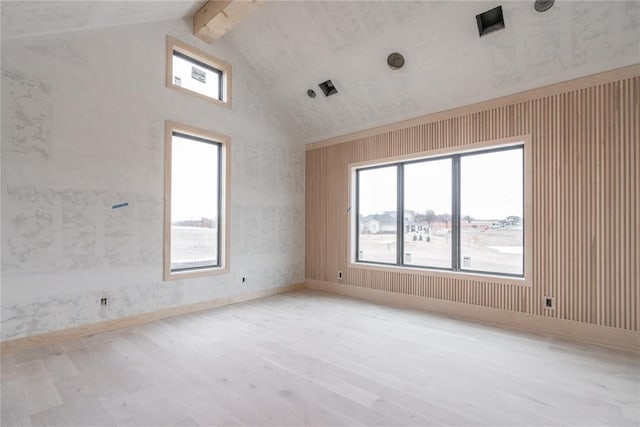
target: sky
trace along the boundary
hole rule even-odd
[[[217,194],[218,182],[218,145],[199,142],[174,135],[172,147],[171,203],[171,222],[187,220],[198,220],[202,218],[217,218],[218,204]]]
[[[468,215],[477,220],[499,220],[511,215],[523,216],[522,150],[509,150],[461,157],[461,212],[463,217]],[[172,221],[198,220],[203,217],[213,218],[217,217],[218,157],[218,145],[201,143],[174,135],[172,147]],[[405,208],[421,214],[431,208],[436,214],[451,213],[451,159],[440,159],[405,165]],[[396,210],[396,166],[390,166],[360,171],[360,212],[363,216]]]
[[[523,165],[522,150],[509,150],[461,157],[461,213],[463,217],[469,214],[472,218],[482,220],[503,219],[511,215],[523,216]],[[431,208],[436,214],[451,213],[451,159],[440,159],[405,165],[405,209],[422,213]],[[396,210],[396,166],[378,168],[360,171],[360,213],[365,216],[386,211]]]

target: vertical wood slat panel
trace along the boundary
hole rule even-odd
[[[638,237],[640,222],[640,100],[640,77],[636,76],[574,89],[560,90],[556,93],[478,112],[464,112],[442,120],[420,124],[309,150],[306,159],[306,277],[310,279],[336,282],[338,270],[345,272],[344,284],[570,320],[639,331],[640,283],[640,241]],[[420,274],[348,268],[349,199],[348,164],[445,148],[456,148],[470,143],[522,135],[531,134],[531,151],[533,204],[532,215],[533,238],[527,249],[532,251],[531,287],[522,287],[476,279],[464,279]],[[543,296],[556,297],[556,310],[543,309]]]

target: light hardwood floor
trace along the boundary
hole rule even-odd
[[[133,425],[137,426],[180,425],[541,425],[640,425],[640,361],[637,355],[494,328],[417,311],[398,309],[311,291],[300,291],[220,308],[58,344],[3,355],[1,376],[2,426],[27,425]]]

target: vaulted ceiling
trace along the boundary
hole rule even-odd
[[[261,78],[265,90],[288,114],[304,142],[310,142],[526,90],[640,62],[640,1],[608,2],[557,1],[546,13],[535,12],[532,0],[524,1],[425,1],[421,2],[393,1],[343,2],[339,1],[267,2],[215,43],[226,43],[241,53]],[[128,2],[28,2],[28,6],[7,2],[2,3],[3,38],[30,35],[36,27],[42,33],[184,17],[194,13],[204,2],[190,1]],[[506,29],[479,38],[475,15],[502,4]],[[405,55],[406,63],[402,69],[390,70],[385,60],[392,51]],[[325,98],[317,84],[330,78],[339,92]],[[305,92],[313,88],[319,95],[312,99]]]
[[[205,1],[179,0],[170,1],[162,0],[131,1],[125,0],[107,1],[101,0],[67,1],[52,0],[38,1],[16,0],[10,1],[2,0],[1,4],[2,26],[2,39],[51,34],[72,31],[101,28],[140,23],[166,20],[192,16],[202,5]]]
[[[308,142],[493,98],[622,66],[640,62],[640,2],[586,2],[558,1],[545,13],[535,12],[532,1],[415,2],[294,2],[268,3],[224,37],[244,55],[263,78],[268,89],[301,127]],[[479,38],[475,16],[500,4],[503,6],[505,29]],[[393,72],[386,64],[387,55],[396,50],[405,56],[406,66]],[[326,98],[318,89],[317,84],[331,78],[340,93]],[[305,94],[308,88],[314,88],[320,95],[312,100]]]

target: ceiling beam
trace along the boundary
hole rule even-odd
[[[236,0],[228,1],[210,0],[194,15],[193,24],[193,31],[195,36],[210,43],[226,34],[231,28],[255,10],[259,6],[266,0]]]

